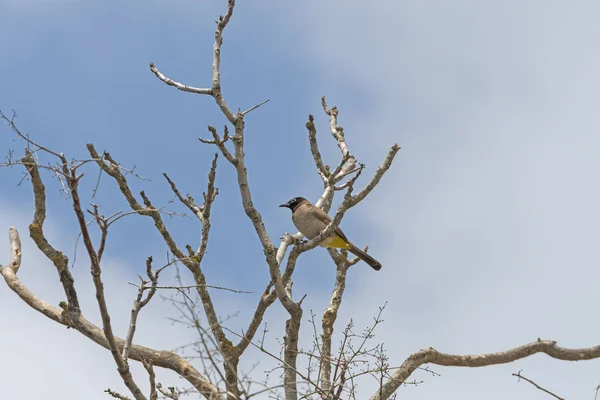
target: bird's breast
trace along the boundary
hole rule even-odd
[[[316,218],[312,217],[308,214],[304,213],[294,213],[292,217],[293,222],[296,227],[307,239],[311,239],[318,235],[326,226],[326,225]]]

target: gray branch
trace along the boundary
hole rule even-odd
[[[38,297],[25,286],[17,277],[12,268],[0,266],[0,272],[8,286],[15,293],[28,305],[50,319],[62,325],[73,328],[104,348],[110,349],[109,344],[102,329],[90,322],[81,314],[74,315],[68,322],[63,316],[64,311],[49,304]],[[221,399],[219,391],[212,385],[190,364],[180,356],[172,352],[153,349],[133,344],[130,351],[129,358],[140,362],[144,359],[156,366],[172,370],[177,373],[189,382],[208,399]],[[120,353],[123,349],[125,342],[122,338],[114,337]],[[16,229],[14,234],[18,235]]]
[[[424,349],[410,355],[386,383],[382,385],[381,390],[371,396],[370,400],[381,400],[388,399],[400,385],[404,383],[417,368],[428,363],[445,366],[466,367],[481,367],[509,363],[539,353],[544,353],[553,358],[568,361],[579,361],[600,358],[600,345],[588,348],[574,349],[564,348],[557,345],[556,341],[538,339],[537,341],[506,351],[485,354],[469,355],[461,355],[442,353],[432,348]]]

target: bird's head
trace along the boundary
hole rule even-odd
[[[308,201],[305,198],[301,197],[296,197],[289,200],[286,204],[282,204],[278,207],[284,207],[289,208],[293,211],[301,204]]]

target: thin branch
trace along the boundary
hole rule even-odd
[[[390,149],[386,157],[381,165],[380,165],[371,179],[363,189],[362,189],[355,195],[353,197],[351,204],[353,206],[357,204],[361,201],[373,190],[390,167],[397,153],[401,148],[398,144],[394,144]]]
[[[24,161],[24,159],[19,160],[11,160],[4,163],[0,163],[0,167],[10,167],[18,165],[21,165],[26,167],[32,165],[37,165],[37,168],[40,169],[47,170],[53,173],[57,178],[63,187],[63,190],[68,198],[68,192],[65,188],[64,182],[63,177],[64,179],[64,174],[59,168],[59,166],[55,165],[41,165],[38,160],[35,160],[31,162]],[[37,155],[38,154],[32,151],[32,155],[35,155],[37,159]],[[20,185],[23,180],[18,184]]]
[[[117,167],[127,175],[131,175],[138,179],[145,181],[151,181],[151,179],[147,178],[144,177],[135,172],[136,165],[131,168],[128,168],[120,165]],[[87,159],[83,160],[75,160],[71,161],[74,163],[78,163],[75,166],[76,169],[83,165],[84,165],[88,163],[107,162],[106,161],[105,159]]]
[[[112,397],[121,400],[130,400],[132,399],[128,397],[120,394],[119,393],[114,391],[109,388],[104,391],[104,392],[108,394]]]
[[[172,79],[167,77],[158,70],[152,62],[149,65],[150,69],[156,77],[168,85],[176,88],[181,91],[199,94],[207,95],[211,95],[211,89],[207,88],[198,88],[186,85],[183,84]]]
[[[276,293],[271,290],[272,286],[270,282],[266,289],[261,296],[258,304],[254,312],[253,318],[250,322],[248,327],[240,340],[233,350],[236,354],[241,355],[246,349],[254,337],[261,323],[265,313],[269,306],[273,304],[277,297]]]
[[[194,307],[193,303],[187,301],[189,300],[184,297],[183,304],[188,313],[189,317],[192,321],[192,325],[197,331],[200,338],[200,341],[205,351],[205,355],[209,360],[213,368],[217,373],[220,377],[221,381],[227,383],[227,378],[222,372],[220,368],[212,354],[212,351],[208,348],[207,339],[208,338],[214,348],[218,349],[222,356],[224,355],[220,350],[219,344],[214,341],[213,337],[201,326],[199,318],[196,313]],[[182,279],[178,273],[177,278],[180,284]]]
[[[110,155],[108,152],[104,152],[104,157],[100,157],[95,148],[92,144],[86,144],[87,148],[91,155],[101,169],[114,179],[118,185],[120,190],[128,202],[132,210],[142,215],[150,216],[153,220],[160,234],[172,253],[185,264],[187,258],[184,254],[178,247],[165,226],[159,211],[153,206],[142,191],[141,195],[144,200],[145,207],[139,203],[131,191],[126,178],[119,169],[118,164]]]
[[[325,96],[322,96],[322,106],[325,113],[329,116],[330,128],[331,133],[335,140],[342,153],[343,157],[348,159],[348,161],[345,170],[350,170],[354,168],[356,160],[354,156],[350,155],[348,147],[345,140],[343,129],[341,126],[338,126],[337,121],[338,111],[337,107],[328,108],[325,98]]]
[[[230,292],[244,294],[253,294],[256,292],[240,290],[217,286],[209,285],[184,285],[182,286],[156,286],[155,289],[179,290],[197,288],[201,287],[219,290],[229,291]],[[138,284],[131,282],[127,282],[131,285],[139,288],[143,290],[149,289],[148,287],[144,287]]]
[[[237,161],[231,154],[225,145],[231,138],[229,135],[228,127],[226,125],[224,128],[224,132],[222,140],[214,126],[208,126],[208,129],[211,133],[213,137],[213,140],[209,140],[200,138],[199,140],[203,143],[208,144],[213,144],[217,146],[223,155],[232,165],[236,165]]]
[[[144,285],[141,285],[138,291],[137,297],[134,301],[131,313],[129,326],[125,340],[125,346],[123,347],[122,356],[123,360],[127,361],[129,357],[129,353],[137,325],[137,318],[140,311],[142,307],[141,302],[142,304],[143,289]]]
[[[218,154],[215,154],[208,176],[207,192],[204,193],[204,204],[201,206],[196,205],[194,198],[188,194],[184,198],[174,183],[166,174],[163,174],[169,183],[173,191],[180,201],[193,212],[202,223],[202,227],[200,243],[198,248],[192,256],[194,257],[194,264],[200,265],[205,254],[208,244],[208,239],[211,226],[210,221],[210,215],[212,206],[218,194],[218,190],[214,185],[216,177],[216,173]]]
[[[59,158],[61,157],[61,155],[33,141],[26,135],[21,132],[16,125],[14,121],[17,115],[13,110],[13,118],[8,118],[0,109],[0,118],[6,121],[14,132],[22,139],[28,143],[28,144],[33,146],[40,150]]]
[[[559,400],[565,400],[565,399],[546,389],[540,386],[533,381],[521,375],[522,370],[521,370],[517,372],[519,373],[513,373],[512,376],[515,376],[519,378],[519,380],[522,379],[530,383],[538,389],[554,397]]]
[[[266,100],[248,109],[247,110],[240,113],[243,116],[247,115],[247,114],[256,109],[269,102],[271,100],[269,99]]]
[[[346,176],[350,173],[352,173],[356,172],[356,174],[341,185],[335,186],[334,185],[334,190],[337,191],[345,190],[347,188],[351,185],[353,185],[360,176],[365,166],[365,164],[360,164],[359,167],[342,175]]]
[[[215,184],[217,164],[218,155],[215,153],[208,176],[207,190],[204,194],[204,203],[202,207],[202,227],[200,243],[196,253],[196,260],[199,265],[202,261],[208,245],[209,232],[211,227],[210,220],[210,215],[212,207],[218,193],[218,189],[215,188],[214,184]]]
[[[222,95],[221,89],[220,60],[221,47],[223,42],[223,32],[229,21],[233,13],[235,4],[235,0],[228,0],[228,6],[225,16],[220,16],[217,22],[217,27],[215,33],[215,39],[213,47],[212,83],[211,94],[220,108],[231,124],[236,125],[236,123],[238,118],[230,109]]]
[[[325,182],[328,178],[328,173],[323,163],[321,154],[320,153],[316,137],[316,128],[314,122],[314,117],[311,113],[308,118],[309,119],[306,125],[308,132],[310,148],[317,170],[320,175]]]
[[[169,398],[173,400],[178,400],[179,396],[177,392],[174,387],[168,387],[169,391],[163,388],[162,384],[161,383],[157,383],[156,387],[161,394],[167,398]]]
[[[302,373],[290,365],[287,365],[289,367],[302,379],[308,383],[315,388],[317,392],[324,395],[325,394],[321,388],[317,384]],[[286,366],[286,361],[275,355],[269,351],[264,348],[264,347],[253,342],[250,342],[251,345],[270,357],[278,361]],[[237,336],[242,338],[242,336],[235,332],[225,327],[224,329]],[[288,399],[286,396],[286,400]]]
[[[98,262],[100,263],[103,254],[105,249],[108,232],[108,228],[109,226],[108,222],[110,217],[106,218],[100,215],[98,207],[96,204],[91,204],[94,210],[93,212],[89,210],[88,211],[94,218],[96,220],[97,224],[101,231],[101,238],[100,245],[97,252]],[[86,227],[89,226],[89,223],[86,223]]]
[[[125,339],[125,346],[123,347],[122,356],[125,361],[127,361],[129,357],[129,353],[133,340],[137,324],[137,320],[139,313],[144,306],[148,304],[156,292],[159,274],[162,269],[159,269],[156,273],[152,271],[152,257],[148,257],[146,261],[146,273],[151,283],[151,287],[145,286],[148,282],[140,278],[142,283],[139,287],[138,293],[132,307],[129,326],[127,335]],[[143,299],[143,293],[147,288],[149,291],[145,299]]]
[[[163,175],[166,179],[170,185],[172,190],[181,203],[185,205],[201,222],[202,220],[202,211],[200,207],[196,205],[194,200],[189,194],[184,197],[178,189],[173,181],[169,177],[165,172]]]

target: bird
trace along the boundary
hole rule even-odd
[[[332,220],[324,211],[312,204],[306,199],[302,197],[294,197],[286,203],[279,206],[289,208],[292,212],[292,220],[297,229],[309,240],[315,237],[328,226]],[[322,241],[319,245],[326,248],[334,248],[347,250],[358,257],[372,267],[374,270],[379,271],[382,267],[381,263],[351,243],[341,229],[338,226],[331,235]]]

